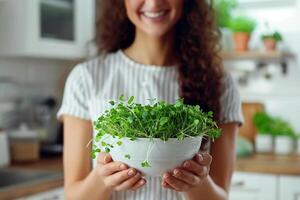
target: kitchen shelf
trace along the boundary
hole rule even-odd
[[[292,53],[275,51],[273,52],[267,52],[253,51],[249,51],[247,52],[221,52],[220,56],[225,61],[239,61],[248,60],[256,62],[256,64],[257,68],[261,68],[264,67],[269,63],[277,63],[281,65],[282,69],[282,73],[285,74],[287,73],[287,69],[288,65],[287,63],[289,59],[294,59],[295,57]]]

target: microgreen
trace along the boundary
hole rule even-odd
[[[175,138],[181,141],[187,137],[207,136],[213,140],[219,137],[221,132],[213,118],[213,112],[203,112],[198,104],[195,106],[183,104],[183,99],[176,100],[175,104],[166,103],[165,101],[158,101],[155,99],[149,99],[150,104],[146,105],[142,105],[134,102],[134,97],[132,96],[126,101],[123,94],[118,98],[118,102],[112,101],[108,101],[112,106],[112,108],[99,117],[94,123],[94,127],[97,132],[94,138],[94,142],[92,154],[94,159],[96,153],[102,150],[109,152],[114,145],[103,141],[107,134],[117,139],[116,145],[122,145],[121,138],[128,138],[133,141],[139,138],[147,138],[151,139],[156,138],[166,141],[170,138]],[[146,160],[141,163],[142,167],[151,167],[147,157]],[[130,155],[126,154],[125,158],[130,159]]]

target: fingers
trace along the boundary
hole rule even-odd
[[[145,184],[145,182],[142,178],[140,173],[138,171],[133,177],[126,180],[116,187],[115,188],[116,191],[121,191],[130,190],[128,189],[133,190],[134,185],[136,188],[136,189],[140,187],[144,184]]]
[[[165,173],[163,177],[164,178],[164,182],[162,183],[163,187],[165,187],[176,190],[177,191],[186,191],[190,189],[191,187],[190,185],[174,177],[170,174],[169,173]],[[165,181],[168,185],[164,184]],[[167,186],[169,185],[170,187]]]
[[[98,155],[97,162],[100,164],[106,164],[110,162],[112,162],[112,158],[111,155],[105,152],[100,152]]]
[[[146,181],[146,180],[142,178],[143,179],[141,179],[133,186],[132,186],[130,190],[134,190],[132,191],[136,190],[141,187],[145,185]]]
[[[201,181],[201,178],[185,170],[180,169],[177,169],[173,170],[174,177],[175,177],[180,180],[190,185],[194,186],[198,185]]]
[[[196,155],[193,160],[194,160],[201,165],[205,166],[209,166],[211,164],[212,160],[212,156],[210,154],[206,153],[200,153]]]
[[[207,166],[203,166],[197,163],[196,161],[192,160],[188,160],[183,163],[183,169],[184,169],[193,173],[197,175],[198,176],[202,177],[207,174]]]
[[[108,176],[120,171],[128,169],[127,165],[125,165],[125,164],[121,162],[115,161],[116,162],[111,162],[107,164],[100,166],[102,165],[98,165],[101,167],[101,170],[98,171],[100,171],[100,175],[104,176]]]
[[[111,175],[112,176],[108,176],[105,180],[107,186],[110,187],[114,188],[119,186],[121,183],[130,178],[135,176],[137,173],[135,169],[131,168],[130,169],[124,170]]]

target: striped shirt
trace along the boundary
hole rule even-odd
[[[118,50],[117,52],[102,56],[96,58],[78,65],[73,69],[68,78],[66,83],[62,105],[57,115],[59,117],[64,114],[71,115],[83,119],[95,121],[106,110],[112,107],[108,101],[117,99],[122,93],[126,97],[134,96],[136,102],[143,104],[149,104],[148,99],[152,99],[165,100],[166,102],[173,103],[180,98],[179,93],[178,74],[176,66],[157,66],[138,63],[127,57],[122,50]],[[136,191],[117,192],[113,193],[111,200],[181,200],[185,199],[183,193],[178,192],[167,189],[161,188],[161,177],[147,177],[147,181],[146,185]],[[235,122],[242,123],[243,119],[241,112],[241,106],[237,84],[233,80],[230,75],[226,74],[223,79],[223,91],[221,99],[221,123]]]

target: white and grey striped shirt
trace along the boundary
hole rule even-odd
[[[57,115],[59,117],[64,114],[70,115],[84,119],[94,121],[106,110],[110,108],[109,100],[117,100],[122,93],[127,97],[134,96],[136,102],[143,104],[149,103],[148,99],[156,98],[173,104],[179,98],[179,88],[177,76],[177,71],[175,66],[160,66],[146,65],[135,62],[125,55],[123,51],[120,50],[105,56],[100,56],[87,62],[78,65],[73,69],[68,78],[65,87],[63,102],[61,107]],[[181,200],[185,199],[183,194],[178,192],[162,188],[161,185],[161,177],[153,178],[147,177],[147,185],[136,191],[120,192],[116,192],[112,195],[111,200]],[[237,85],[229,75],[225,75],[223,83],[223,92],[221,100],[221,123],[235,122],[242,123],[243,119],[241,112],[241,105]]]

